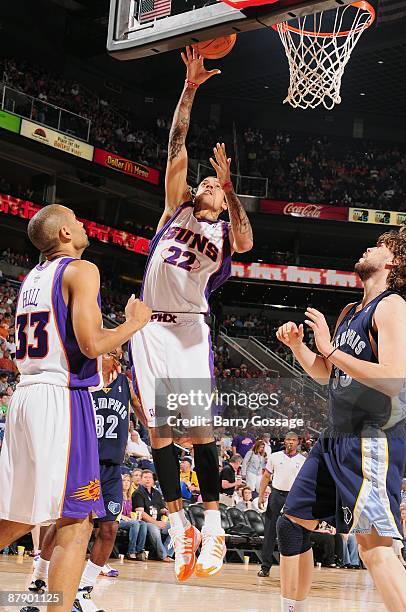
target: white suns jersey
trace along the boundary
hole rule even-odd
[[[62,279],[65,268],[74,258],[62,257],[36,266],[27,276],[21,287],[16,310],[16,362],[21,375],[19,386],[24,386],[40,383],[50,384],[76,389],[94,387],[100,387],[101,380],[101,359],[90,359],[81,353],[74,332],[70,312],[64,301],[62,293]]]
[[[231,255],[228,223],[219,220],[214,222],[196,219],[193,213],[193,203],[187,202],[178,207],[174,215],[154,237],[151,241],[149,255],[144,274],[141,297],[154,311],[208,313],[208,300],[210,293],[226,281],[231,273]]]

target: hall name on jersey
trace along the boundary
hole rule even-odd
[[[120,417],[124,420],[128,417],[128,406],[123,404],[121,401],[113,398],[100,397],[98,398],[93,398],[93,402],[96,410],[101,410],[108,409],[118,413]]]
[[[365,341],[361,340],[360,336],[356,332],[356,331],[349,328],[342,333],[337,335],[334,341],[334,346],[338,348],[346,345],[350,346],[354,351],[355,354],[358,355],[363,351],[366,346]]]
[[[188,246],[188,248],[194,249],[205,255],[214,262],[217,261],[219,254],[219,250],[217,246],[211,242],[210,242],[208,238],[192,231],[192,230],[182,227],[174,225],[169,228],[161,237],[161,241],[174,239],[178,243],[183,244]]]
[[[23,291],[22,296],[22,306],[25,310],[28,306],[33,306],[37,307],[38,305],[38,297],[40,292],[40,288],[32,288],[27,290]]]

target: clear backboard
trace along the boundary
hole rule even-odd
[[[219,0],[110,0],[110,13],[107,46],[108,52],[114,57],[121,60],[135,59],[158,54],[198,42],[215,38],[232,33],[238,33],[260,28],[267,28],[282,21],[351,3],[347,0],[277,0],[273,4],[265,5],[239,10],[230,6]]]

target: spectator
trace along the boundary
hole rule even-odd
[[[1,373],[0,374],[0,393],[4,393],[7,389],[9,385],[8,384],[8,374],[4,372],[3,372]]]
[[[186,485],[192,495],[189,499],[197,498],[200,492],[200,489],[198,481],[196,472],[192,468],[193,461],[191,457],[187,456],[181,459],[180,466],[180,478],[182,482]]]
[[[3,355],[0,359],[0,370],[4,370],[10,372],[15,373],[18,371],[17,368],[14,363],[11,359],[9,354],[8,351],[3,351]]]
[[[169,515],[165,505],[165,502],[161,494],[154,486],[153,472],[147,469],[142,472],[141,482],[137,489],[133,495],[132,502],[133,511],[142,513],[142,520],[146,522],[148,535],[151,544],[158,559],[167,562],[172,562],[172,560],[168,555],[168,548],[170,540],[168,525],[167,520],[162,520]]]
[[[9,395],[5,393],[4,393],[0,395],[0,421],[5,421],[8,410],[9,400]]]
[[[232,443],[232,451],[234,455],[240,455],[243,459],[247,453],[253,446],[255,442],[255,438],[249,434],[245,435],[237,435],[233,438]]]
[[[356,539],[355,534],[351,533],[349,534],[341,534],[343,542],[343,567],[350,569],[360,569],[360,560],[358,552],[358,547]]]
[[[265,490],[263,495],[264,503],[259,506],[259,497],[257,497],[253,500],[252,507],[253,509],[262,514],[262,513],[266,512],[267,503],[271,492],[271,489],[268,485]]]
[[[152,462],[152,457],[147,445],[142,441],[138,432],[135,429],[129,433],[128,438],[126,453],[143,467],[146,461],[149,465],[144,467],[146,469],[150,469]]]
[[[142,469],[140,468],[135,468],[131,473],[131,486],[130,491],[131,497],[135,491],[138,487],[141,480],[142,473]]]
[[[247,487],[258,492],[259,490],[261,480],[266,461],[265,458],[265,443],[260,439],[255,442],[253,447],[245,455],[241,468],[242,478],[246,481]]]
[[[401,499],[401,503],[406,503],[406,478],[403,478],[402,483]]]
[[[132,514],[132,500],[130,495],[131,479],[127,473],[122,476],[123,486],[123,507],[119,525],[119,527],[129,533],[129,543],[127,553],[127,559],[132,560],[146,560],[145,549],[145,545],[147,533],[147,524],[143,521],[133,517]]]
[[[252,494],[252,490],[247,486],[246,486],[242,488],[242,501],[236,504],[236,508],[244,512],[253,509]]]
[[[220,473],[220,486],[221,484],[220,502],[228,506],[232,506],[232,498],[236,489],[241,489],[243,485],[240,477],[237,482],[237,478],[236,475],[239,470],[242,463],[242,458],[240,454],[236,454],[231,457],[228,465],[223,468]]]

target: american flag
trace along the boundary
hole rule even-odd
[[[379,0],[378,6],[378,10],[377,23],[378,25],[399,20],[406,19],[406,0]]]
[[[139,11],[138,20],[140,24],[170,15],[171,11],[171,0],[139,0]]]

